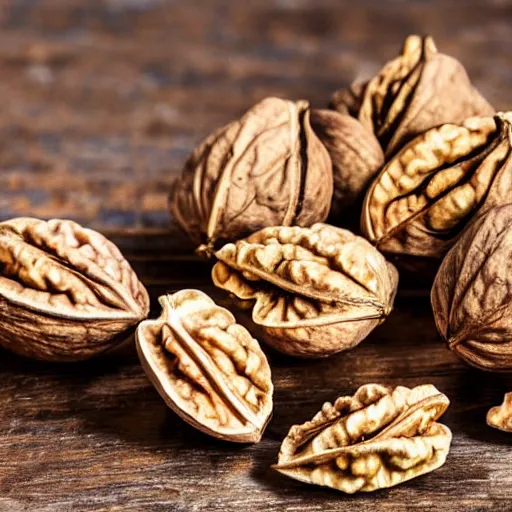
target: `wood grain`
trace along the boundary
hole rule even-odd
[[[512,42],[512,6],[508,1],[416,1],[262,0],[257,2],[144,0],[0,0],[0,169],[0,219],[21,215],[72,218],[106,233],[122,249],[150,291],[155,315],[158,295],[187,287],[197,287],[222,299],[209,283],[210,264],[190,255],[190,246],[174,228],[169,233],[166,203],[167,188],[191,149],[214,128],[227,122],[267,95],[310,99],[315,106],[324,106],[333,90],[357,77],[368,76],[397,52],[403,37],[412,32],[433,33],[440,49],[461,59],[478,87],[499,109],[506,109],[511,99],[510,46]],[[436,333],[427,295],[400,294],[394,314],[355,350],[321,361],[299,361],[269,351],[275,387],[275,413],[260,445],[236,447],[207,437],[185,424],[167,408],[145,376],[131,347],[105,358],[75,365],[41,364],[0,352],[0,511],[72,512],[83,511],[174,511],[178,512],[285,511],[510,511],[512,507],[512,437],[485,426],[485,413],[512,388],[512,377],[483,373],[467,367],[446,349]],[[354,391],[366,382],[411,386],[431,382],[453,401],[442,421],[453,430],[454,441],[446,464],[440,470],[390,490],[354,497],[297,483],[269,469],[290,426],[310,418],[323,402]]]
[[[294,511],[340,511],[353,509],[393,511],[420,510],[509,510],[512,484],[510,436],[485,426],[486,410],[499,402],[512,383],[509,377],[482,373],[462,365],[439,341],[425,299],[399,300],[394,315],[355,350],[321,361],[302,361],[283,357],[269,350],[275,388],[275,413],[260,445],[239,447],[209,438],[184,423],[167,408],[149,382],[131,350],[123,354],[71,366],[35,363],[3,353],[0,368],[3,383],[0,393],[0,510],[94,510],[236,511],[241,510]],[[442,421],[452,429],[455,438],[446,465],[435,472],[389,490],[353,497],[289,480],[270,469],[290,425],[310,418],[323,402],[351,392],[367,382],[412,386],[430,381],[450,397],[452,404]],[[208,286],[200,287],[218,299],[222,298]],[[162,293],[168,287],[151,287],[152,294]]]
[[[72,218],[99,229],[122,227],[168,228],[167,189],[191,150],[214,129],[240,115],[253,104],[268,95],[310,100],[314,106],[326,106],[332,92],[357,78],[367,78],[398,52],[405,36],[412,32],[432,33],[440,49],[462,60],[476,86],[499,110],[508,108],[512,83],[509,54],[512,37],[512,5],[505,1],[482,2],[475,0],[454,3],[435,0],[386,2],[325,0],[261,0],[257,2],[234,2],[227,0],[0,0],[0,96],[2,100],[0,121],[0,219],[20,215]]]

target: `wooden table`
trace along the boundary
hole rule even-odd
[[[268,95],[308,98],[316,106],[323,106],[335,88],[371,74],[398,51],[402,39],[410,32],[433,33],[440,49],[463,60],[476,86],[501,110],[511,101],[512,6],[507,1],[479,2],[406,1],[264,0],[259,2],[142,0],[3,0],[0,4],[0,168],[0,217],[27,215],[72,218],[106,233],[119,245],[150,290],[155,316],[158,295],[185,287],[198,287],[219,297],[210,284],[208,264],[189,256],[189,246],[174,226],[169,233],[166,200],[168,185],[193,147],[214,128],[242,113],[254,102]],[[400,292],[392,317],[356,349],[322,361],[298,361],[269,352],[275,387],[275,413],[262,442],[254,446],[236,446],[211,439],[189,427],[168,410],[144,374],[133,351],[75,365],[41,364],[2,352],[0,364],[0,510],[52,512],[106,510],[199,512],[250,511],[440,510],[455,511],[512,510],[512,437],[485,426],[485,412],[512,388],[510,377],[479,372],[462,364],[439,340],[431,315],[427,293]],[[387,491],[352,497],[295,482],[269,469],[291,424],[309,419],[324,402],[352,392],[365,382],[412,385],[431,382],[453,401],[443,420],[454,432],[453,446],[446,464],[440,470]]]

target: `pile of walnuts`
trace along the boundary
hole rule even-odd
[[[170,213],[196,244],[199,252],[219,260],[213,272],[214,283],[241,300],[254,304],[253,319],[265,328],[279,350],[301,356],[321,356],[355,346],[378,322],[362,327],[361,318],[382,319],[389,313],[398,279],[377,268],[395,266],[424,275],[437,273],[431,293],[435,322],[448,347],[470,364],[487,370],[504,371],[512,368],[512,206],[507,206],[512,200],[512,112],[496,112],[472,85],[461,62],[438,51],[431,37],[408,36],[399,56],[387,63],[371,80],[334,92],[328,109],[312,109],[308,103],[268,97],[251,108],[241,118],[215,131],[192,153],[170,193]],[[303,231],[315,224],[322,233],[332,226],[351,229],[372,244],[353,246],[357,235],[332,234],[332,240],[310,241]],[[356,316],[342,345],[332,341],[341,331],[326,329],[325,316],[330,326]],[[375,248],[390,260],[373,265]],[[342,282],[340,275],[361,286],[357,291]],[[376,274],[385,278],[372,289],[368,283]],[[368,301],[381,301],[371,314]],[[318,289],[330,289],[320,301]],[[361,290],[370,291],[361,303]],[[318,284],[320,279],[333,280],[330,284]]]

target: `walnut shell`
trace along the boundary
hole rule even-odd
[[[374,134],[368,130],[355,118],[330,110],[320,110],[312,109],[311,114],[311,124],[316,133],[328,151],[332,161],[334,190],[330,213],[329,217],[334,224],[344,227],[358,227],[360,217],[359,213],[366,190],[377,173],[384,164],[384,154]]]
[[[137,348],[143,366],[148,376],[166,403],[183,419],[200,430],[215,437],[234,442],[258,442],[271,416],[273,388],[269,364],[258,343],[243,326],[237,324],[232,314],[226,309],[219,306],[203,292],[196,290],[182,290],[174,294],[160,297],[159,301],[164,309],[159,319],[142,322],[137,329]]]
[[[367,492],[393,486],[434,470],[444,464],[449,450],[452,436],[449,428],[435,421],[445,412],[449,404],[448,398],[431,385],[422,385],[411,389],[400,386],[392,389],[376,384],[361,386],[353,396],[344,396],[337,399],[334,404],[325,403],[320,412],[304,424],[292,426],[283,443],[274,469],[290,477],[303,482],[330,487],[350,494],[361,491]]]
[[[469,226],[457,243],[446,256],[441,265],[435,279],[431,294],[432,307],[437,328],[450,349],[468,363],[484,370],[505,371],[512,371],[512,204],[494,208],[478,218]]]
[[[124,341],[133,331],[138,322],[147,316],[149,309],[149,296],[133,270],[115,245],[97,232],[84,228],[72,221],[55,219],[46,221],[30,218],[17,218],[0,223],[0,345],[21,355],[49,361],[76,361],[86,359],[112,348]]]
[[[472,85],[464,68],[460,62],[449,56],[438,52],[432,37],[422,37],[412,34],[405,41],[401,55],[387,63],[377,75],[364,84],[355,84],[348,90],[342,90],[334,93],[331,104],[336,110],[353,115],[359,119],[363,125],[376,134],[388,158],[416,135],[441,124],[450,123],[459,123],[470,116],[486,116],[494,114],[494,109],[478,92]]]
[[[440,259],[456,241],[468,221],[496,205],[504,204],[512,199],[512,113],[501,113],[493,117],[477,117],[468,119],[460,124],[445,124],[430,130],[412,140],[391,159],[376,178],[366,196],[362,212],[361,227],[363,234],[383,252]]]
[[[253,301],[252,321],[263,328],[265,341],[281,352],[300,357],[322,357],[351,348],[363,340],[391,311],[398,280],[398,272],[381,254],[366,241],[348,231],[318,222],[310,228],[290,227],[271,227],[263,229],[244,240],[226,245],[215,254],[220,261],[213,267],[212,276],[214,284],[244,301]]]
[[[502,404],[491,408],[488,412],[486,417],[486,421],[489,426],[507,432],[512,432],[512,392],[510,392],[505,394]]]
[[[276,98],[268,98],[253,106],[241,119],[231,123],[212,134],[194,151],[186,163],[181,177],[174,182],[170,195],[170,211],[176,220],[200,249],[209,253],[218,242],[232,241],[270,225],[294,225],[307,226],[326,219],[330,208],[333,188],[331,162],[327,151],[311,128],[309,104],[304,101],[293,102]]]

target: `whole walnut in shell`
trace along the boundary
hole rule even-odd
[[[461,122],[468,117],[492,115],[494,110],[472,85],[464,68],[460,62],[449,56],[438,52],[432,37],[422,37],[412,34],[405,41],[401,54],[386,64],[375,77],[362,84],[354,84],[350,89],[337,91],[332,97],[331,104],[335,109],[343,113],[348,113],[358,118],[365,127],[375,133],[388,157],[394,153],[408,141],[417,135],[440,124]]]
[[[457,243],[446,256],[440,267],[432,288],[431,297],[433,311],[437,328],[450,349],[468,363],[484,370],[505,371],[512,371],[512,204],[494,208],[474,221],[467,229]]]
[[[379,143],[374,134],[355,118],[330,110],[312,109],[311,114],[311,125],[328,151],[332,161],[334,190],[330,214],[331,222],[343,227],[359,228],[360,210],[365,193],[372,180],[384,164],[384,155]]]
[[[446,124],[430,129],[407,144],[389,161],[376,178],[367,193],[363,207],[361,225],[362,233],[383,252],[409,256],[439,259],[449,250],[469,221],[494,206],[512,201],[512,113],[501,113],[493,117],[478,117],[470,118],[460,124]]]
[[[212,276],[215,285],[229,292],[239,299],[253,304],[252,316],[253,322],[263,328],[263,340],[281,352],[300,357],[322,357],[351,348],[361,342],[391,311],[398,280],[398,272],[382,255],[365,240],[348,231],[325,224],[318,223],[309,228],[291,227],[268,227],[245,239],[226,245],[215,254],[220,261],[213,267]]]
[[[149,309],[149,297],[144,287],[117,247],[102,235],[68,220],[55,219],[48,221],[31,218],[17,218],[0,223],[0,345],[21,355],[49,361],[74,361],[83,360],[116,347],[132,334],[137,324],[147,316]]]
[[[267,98],[254,106],[239,119],[216,131],[201,143],[188,159],[181,177],[174,182],[170,195],[170,211],[176,220],[199,248],[199,252],[211,253],[217,243],[235,240],[267,226],[278,225],[291,225],[308,226],[316,222],[325,220],[329,212],[333,189],[331,161],[327,151],[311,127],[309,104],[305,101],[294,102],[276,98]]]

